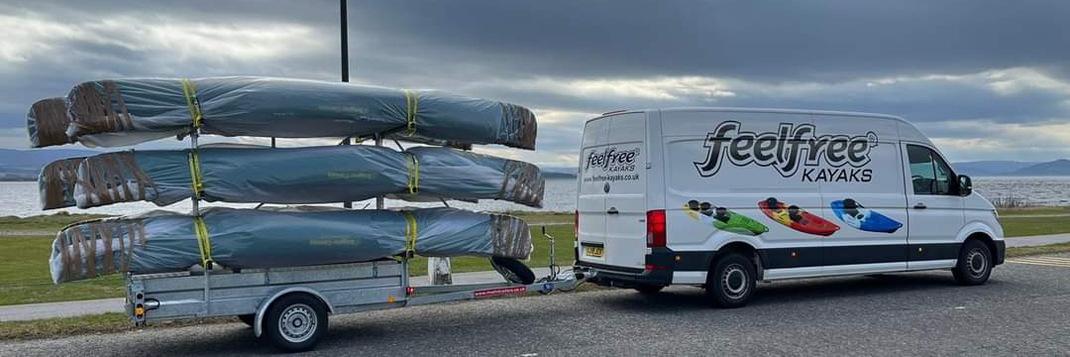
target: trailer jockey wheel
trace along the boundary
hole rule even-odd
[[[491,257],[491,266],[509,282],[517,284],[528,285],[534,283],[535,279],[534,272],[520,261],[516,259],[500,257]]]
[[[298,352],[312,350],[325,334],[328,327],[327,311],[323,303],[311,295],[299,293],[285,295],[274,301],[264,317],[264,335],[271,344],[282,350],[290,352]]]

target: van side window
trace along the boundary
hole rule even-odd
[[[956,195],[957,188],[955,184],[954,174],[944,160],[937,154],[933,151],[925,147],[914,145],[907,145],[908,157],[910,165],[912,186],[915,194],[922,195]]]

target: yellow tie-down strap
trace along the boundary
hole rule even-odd
[[[189,154],[189,166],[191,177],[191,187],[194,199],[200,200],[204,189],[202,173],[199,162],[199,156],[197,150],[191,150]]]
[[[413,153],[405,152],[409,158],[409,159],[406,163],[408,171],[408,180],[407,185],[408,191],[410,195],[414,195],[418,193],[419,187],[419,179],[420,175],[419,162],[417,158]]]
[[[193,218],[193,221],[197,238],[199,250],[201,256],[202,266],[207,267],[209,263],[213,262],[211,248],[210,237],[203,217],[198,216]]]
[[[182,79],[182,87],[186,102],[190,112],[192,125],[195,129],[199,129],[203,123],[203,118],[198,97],[197,98],[196,88],[193,82],[188,79]]]
[[[417,235],[417,224],[415,216],[410,211],[403,211],[402,213],[406,220],[406,249],[405,256],[410,258],[415,255]]]
[[[419,100],[417,91],[404,90],[406,101],[406,122],[407,120],[406,129],[407,136],[413,136],[416,132],[416,122]]]

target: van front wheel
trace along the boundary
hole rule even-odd
[[[739,253],[730,253],[715,262],[707,278],[706,293],[712,304],[718,307],[727,308],[735,308],[745,306],[753,293],[756,283],[756,274],[754,266],[750,259]]]
[[[992,265],[991,253],[986,244],[975,239],[969,239],[963,245],[961,249],[957,265],[953,270],[953,274],[957,282],[962,285],[980,285],[985,283],[988,279],[991,273]]]

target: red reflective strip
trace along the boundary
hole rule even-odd
[[[517,287],[498,288],[478,291],[477,290],[474,294],[475,297],[483,297],[504,295],[522,293],[526,292],[526,287],[522,286]]]

